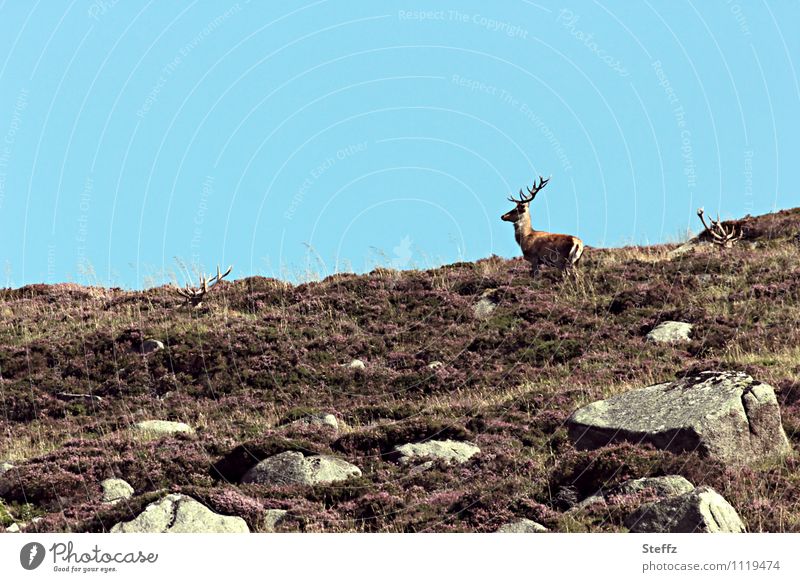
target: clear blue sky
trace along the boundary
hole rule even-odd
[[[535,227],[578,235],[595,247],[668,241],[695,224],[698,205],[729,218],[800,205],[797,163],[800,159],[800,3],[793,1],[527,1],[359,2],[338,0],[264,2],[198,1],[189,2],[0,0],[0,285],[71,281],[137,288],[167,281],[181,262],[206,268],[233,262],[235,278],[257,274],[295,279],[345,270],[361,272],[380,265],[414,269],[491,255],[518,256],[511,226],[498,219],[510,207],[505,198],[541,174],[553,178],[533,205]]]

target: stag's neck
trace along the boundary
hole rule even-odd
[[[515,229],[515,237],[518,244],[521,244],[522,240],[527,236],[534,233],[534,230],[532,228],[530,214],[526,213],[516,222],[514,223]]]

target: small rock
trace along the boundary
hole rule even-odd
[[[680,495],[691,492],[695,488],[693,484],[683,477],[679,475],[672,475],[668,476],[640,478],[641,479],[629,480],[619,485],[613,492],[628,495],[637,494],[648,489],[661,498],[666,498]]]
[[[632,533],[743,533],[746,528],[734,508],[720,495],[710,487],[699,487],[690,492],[653,503],[645,504],[626,518],[625,524]]]
[[[139,432],[148,436],[161,436],[170,435],[178,433],[184,433],[191,434],[195,431],[187,424],[180,422],[157,420],[147,420],[136,423],[133,428]]]
[[[351,369],[364,370],[366,367],[365,363],[362,360],[358,359],[354,359],[349,363],[348,367]]]
[[[313,414],[299,419],[289,424],[292,426],[299,426],[306,425],[310,426],[329,427],[336,431],[339,429],[339,423],[337,419],[333,414],[320,413],[318,414]]]
[[[133,494],[134,490],[132,486],[122,479],[110,478],[101,482],[101,486],[103,489],[102,501],[108,503],[114,504],[122,500],[130,498]]]
[[[13,523],[4,530],[8,533],[20,533],[21,531],[20,527],[18,523]]]
[[[142,346],[142,350],[144,354],[149,354],[161,350],[165,348],[164,344],[160,340],[148,339],[143,342]]]
[[[158,501],[149,504],[144,511],[131,521],[118,523],[111,528],[111,533],[249,533],[249,529],[245,521],[241,517],[219,515],[190,497],[180,494],[170,494]]]
[[[264,532],[274,532],[276,527],[283,521],[288,514],[288,510],[276,509],[269,509],[265,511],[264,522]]]
[[[305,456],[301,453],[296,451],[287,451],[263,460],[248,471],[242,479],[242,483],[252,483],[282,485],[306,485],[327,484],[346,480],[352,477],[358,477],[362,474],[359,468],[341,459],[325,455]]]
[[[774,460],[789,453],[791,448],[781,423],[780,412],[774,390],[771,386],[756,381],[746,374],[734,372],[704,372],[678,381],[628,391],[583,407],[572,414],[567,421],[569,436],[577,448],[594,449],[616,442],[650,443],[657,448],[677,453],[693,451],[732,465],[744,465]]]
[[[683,322],[667,321],[659,324],[647,334],[647,340],[651,342],[662,343],[678,343],[691,341],[690,335],[693,328],[693,324]]]
[[[519,520],[502,525],[497,531],[497,533],[541,533],[549,531],[546,527],[536,522],[529,519],[524,518]]]
[[[0,475],[1,475],[14,468],[13,464],[7,461],[0,461]]]
[[[433,440],[420,443],[410,443],[398,446],[394,449],[395,453],[399,454],[399,460],[401,464],[408,464],[420,458],[430,458],[443,460],[447,463],[464,463],[476,454],[480,453],[480,449],[472,443],[455,441],[451,440],[439,441]]]
[[[434,361],[430,363],[427,365],[428,369],[435,370],[444,366],[444,363],[440,361]]]

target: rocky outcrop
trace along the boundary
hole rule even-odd
[[[643,505],[626,518],[625,524],[631,532],[638,533],[744,533],[746,529],[735,509],[720,495],[710,487],[699,487],[690,492],[656,502]]]
[[[694,326],[689,323],[673,321],[667,321],[659,324],[647,334],[647,340],[651,342],[660,343],[679,343],[691,341],[691,333]]]
[[[574,412],[568,420],[569,436],[578,448],[591,449],[622,441],[652,444],[658,448],[675,452],[695,451],[730,464],[748,464],[776,458],[787,454],[791,449],[781,424],[780,412],[773,388],[742,373],[730,372],[704,372],[678,381],[633,390],[588,405]]]
[[[190,497],[179,494],[171,494],[147,506],[144,511],[131,521],[118,523],[111,528],[111,533],[249,533],[249,529],[245,521],[241,517],[219,515]]]
[[[472,443],[449,440],[439,441],[432,440],[420,443],[410,443],[394,447],[394,452],[397,456],[401,464],[406,464],[411,463],[421,458],[437,460],[442,460],[448,463],[464,463],[476,454],[480,453],[480,449]]]
[[[293,451],[287,451],[268,458],[260,462],[246,473],[242,479],[242,483],[253,483],[277,485],[308,485],[327,484],[361,476],[361,472],[359,468],[341,459],[326,455],[304,456],[301,452]]]

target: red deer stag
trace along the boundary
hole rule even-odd
[[[737,233],[735,226],[731,226],[728,230],[724,227],[718,214],[717,221],[711,219],[711,226],[706,222],[703,208],[699,208],[697,213],[704,226],[705,230],[711,238],[712,243],[723,249],[731,248],[735,244],[742,239],[743,234],[741,230]]]
[[[199,287],[191,287],[188,283],[185,288],[174,286],[174,290],[180,297],[184,299],[184,305],[189,305],[196,308],[201,306],[204,299],[207,293],[232,271],[232,265],[222,274],[218,265],[216,275],[212,277],[210,276],[200,275]]]
[[[537,273],[541,265],[553,266],[561,269],[564,274],[568,272],[576,273],[574,267],[580,259],[584,250],[584,244],[580,238],[571,235],[557,234],[532,229],[529,204],[533,201],[537,194],[550,180],[540,177],[538,186],[534,180],[533,188],[527,188],[527,197],[520,188],[520,199],[509,197],[509,201],[514,202],[516,207],[502,216],[502,220],[514,223],[516,240],[522,250],[524,258],[531,264],[534,277]]]

